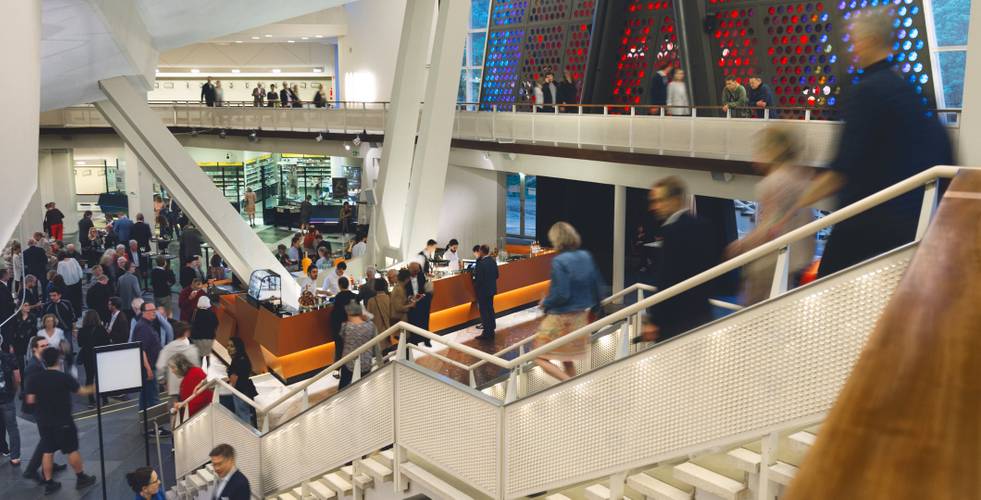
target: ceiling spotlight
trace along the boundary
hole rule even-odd
[[[195,129],[192,129],[190,133],[190,134],[192,137],[196,137],[197,136],[199,132]]]
[[[232,69],[231,72],[236,74],[239,73],[240,73],[240,69]]]
[[[323,35],[318,35],[320,34],[316,35],[315,34],[315,38],[323,38]]]
[[[287,40],[287,43],[295,43],[295,40]]]
[[[350,151],[351,149],[351,145],[347,143],[345,143],[344,146],[345,150]]]
[[[195,68],[196,69],[191,69],[190,72],[196,74],[200,72],[200,70]]]
[[[311,70],[315,73],[321,73],[322,71],[322,69],[320,68],[313,68],[313,70]]]
[[[270,34],[265,34],[264,37],[266,38],[270,38],[273,36]]]
[[[249,142],[258,142],[258,137],[257,132],[253,130],[249,133],[248,138]]]
[[[272,69],[272,73],[280,73],[281,71],[280,69],[276,68],[277,69]]]
[[[258,36],[251,36],[250,38],[253,40],[258,40],[261,38]]]
[[[303,40],[307,40],[310,38],[307,36],[302,36],[301,39]]]
[[[323,135],[324,134],[318,133],[316,137],[315,136],[315,141],[318,142],[318,143],[323,141],[324,138]]]
[[[218,136],[220,139],[224,139],[226,138],[226,134],[225,130],[220,130],[218,134]]]
[[[241,40],[236,40],[235,43],[238,44],[245,43]]]

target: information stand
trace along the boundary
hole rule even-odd
[[[125,394],[138,393],[142,390],[145,372],[142,361],[142,350],[138,342],[101,346],[94,349],[96,361],[96,396],[98,429],[102,494],[103,500],[107,500],[107,483],[105,467],[102,414],[102,397],[117,396]],[[149,448],[146,442],[146,459],[149,466]],[[148,426],[144,418],[144,435]]]

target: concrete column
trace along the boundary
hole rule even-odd
[[[153,226],[154,208],[153,198],[154,192],[153,188],[154,176],[132,148],[126,145],[123,153],[125,160],[125,187],[128,200],[128,215],[131,220],[135,220],[138,213],[144,214],[146,222]]]
[[[626,208],[626,186],[622,185],[615,185],[614,189],[613,246],[613,260],[612,291],[615,293],[624,289],[625,277]]]
[[[422,121],[414,157],[401,245],[402,257],[407,258],[423,247],[427,239],[435,236],[441,209],[455,114],[455,105],[458,92],[461,57],[468,25],[469,2],[453,1],[439,2],[439,11],[429,78],[427,82]]]
[[[41,19],[40,0],[19,0],[4,4],[4,29],[0,30],[0,46],[17,49],[6,51],[4,64],[9,68],[16,68],[16,77],[0,78],[0,96],[18,96],[4,102],[4,111],[0,119],[0,149],[4,155],[4,161],[0,163],[0,176],[3,180],[4,194],[0,199],[0,247],[4,247],[9,240],[36,190],[37,184],[38,142],[38,130],[40,106],[40,51]],[[41,223],[41,214],[36,214],[37,223]],[[28,214],[30,219],[34,214]]]
[[[959,151],[958,160],[960,164],[971,166],[981,166],[981,142],[975,139],[981,136],[981,93],[969,90],[981,87],[981,11],[981,2],[974,0],[972,4],[972,14],[970,18],[964,85],[963,110],[960,125],[958,147]]]
[[[435,0],[407,0],[390,105],[388,112],[377,184],[375,216],[372,221],[369,238],[370,249],[369,260],[381,265],[383,256],[398,257],[398,250],[401,245],[405,210],[420,110],[425,87],[427,51],[435,7]]]

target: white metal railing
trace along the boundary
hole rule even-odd
[[[777,117],[770,116],[771,109],[762,110],[760,118],[739,118],[738,113],[747,109],[733,109],[723,112],[721,107],[695,106],[686,107],[687,114],[670,115],[670,107],[661,107],[652,113],[650,106],[632,106],[612,104],[563,106],[547,113],[529,104],[495,105],[460,103],[456,109],[453,132],[453,139],[482,142],[539,144],[622,150],[697,157],[742,160],[751,160],[755,134],[774,123],[798,130],[804,142],[802,157],[805,164],[818,165],[826,163],[834,150],[833,146],[842,123],[819,118],[824,111],[807,108],[774,108]],[[223,107],[208,107],[193,101],[151,101],[150,105],[166,126],[198,129],[203,133],[217,133],[223,129],[251,130],[262,131],[284,131],[310,133],[332,133],[349,135],[365,132],[375,135],[384,134],[389,104],[384,102],[338,102],[327,108],[298,108],[254,107],[250,101],[229,102]],[[92,106],[78,106],[41,113],[41,127],[109,127],[104,118]],[[955,146],[959,140],[960,109],[935,110],[945,124]]]
[[[462,369],[466,367],[471,385],[475,386],[473,371],[488,363],[507,371],[509,376],[505,402],[517,401],[524,366],[551,351],[583,337],[591,336],[614,325],[623,324],[633,329],[634,335],[639,334],[641,317],[648,308],[773,253],[778,255],[771,291],[771,298],[787,291],[790,245],[804,238],[813,237],[817,232],[918,188],[925,187],[922,207],[916,233],[917,242],[924,235],[937,203],[937,181],[942,178],[952,178],[960,169],[972,167],[936,166],[768,242],[664,290],[658,291],[649,297],[643,299],[643,291],[653,291],[648,285],[637,284],[603,301],[613,302],[631,293],[638,293],[638,301],[624,308],[549,343],[530,350],[524,349],[535,337],[523,340],[494,354],[490,354],[403,322],[398,323],[311,378],[299,384],[268,405],[262,407],[232,389],[232,393],[246,401],[255,408],[263,423],[263,431],[269,431],[269,418],[262,418],[278,406],[300,394],[303,400],[303,409],[309,407],[309,387],[350,361],[355,362],[354,381],[360,378],[360,354],[379,345],[395,333],[401,333],[397,352],[400,359],[405,359],[407,352],[416,349],[406,346],[407,331],[477,359],[472,366],[450,360],[452,365]],[[519,349],[519,355],[510,360],[504,359],[501,355]],[[204,390],[218,384],[228,387],[223,381],[213,381],[200,388]],[[616,351],[626,356],[629,352],[625,346]],[[627,342],[627,336],[621,336],[621,342]],[[445,356],[439,355],[442,360],[449,360]],[[730,310],[739,306],[731,305]]]

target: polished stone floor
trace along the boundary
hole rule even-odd
[[[37,428],[34,424],[19,414],[19,425],[22,442],[22,465],[18,467],[11,466],[6,458],[0,462],[0,500],[29,500],[45,498],[57,500],[78,499],[102,499],[102,481],[106,482],[108,499],[133,498],[132,492],[125,481],[125,474],[146,463],[142,425],[138,417],[138,399],[133,397],[123,402],[114,402],[103,410],[103,432],[105,452],[106,481],[100,470],[98,430],[97,419],[94,410],[88,410],[86,399],[78,397],[74,401],[81,453],[86,473],[98,476],[99,482],[83,491],[76,490],[74,474],[70,468],[55,475],[55,480],[62,482],[62,489],[53,495],[45,496],[42,487],[32,480],[21,478],[22,474],[38,440]],[[174,465],[171,451],[172,443],[169,439],[161,440],[163,467],[157,462],[155,441],[151,440],[151,466],[163,474],[163,481],[168,487],[174,482]],[[66,458],[59,453],[55,459],[57,463],[67,463]]]

